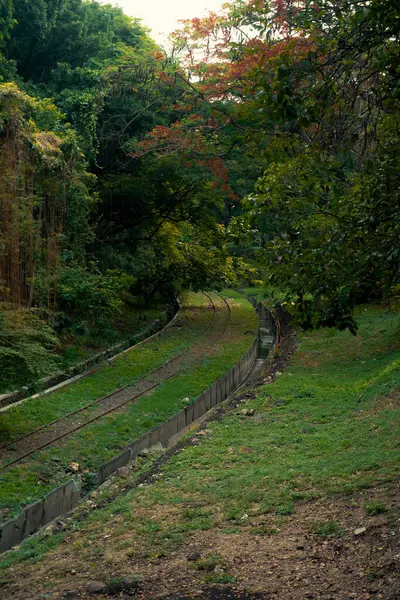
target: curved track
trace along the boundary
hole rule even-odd
[[[231,321],[231,308],[226,299],[220,296],[225,310],[219,310],[210,295],[203,292],[209,300],[209,305],[213,312],[211,323],[199,341],[176,355],[159,367],[151,371],[138,380],[119,389],[34,430],[1,446],[5,451],[1,457],[3,461],[9,459],[7,463],[0,466],[0,472],[23,461],[35,453],[49,446],[59,442],[68,436],[112,413],[116,412],[154,390],[163,383],[202,358],[207,352],[211,344],[215,344],[225,336]],[[87,419],[81,422],[82,417]]]

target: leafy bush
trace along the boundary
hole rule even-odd
[[[27,384],[38,378],[54,371],[57,365],[57,358],[52,354],[52,350],[58,345],[58,340],[54,332],[34,311],[22,309],[16,310],[3,303],[0,307],[0,391],[3,392],[13,387]]]
[[[120,311],[123,304],[122,296],[127,292],[135,280],[131,276],[115,271],[109,271],[105,274],[91,273],[85,267],[76,266],[72,267],[65,267],[62,271],[58,291],[58,296],[60,312],[58,316],[58,328],[74,329],[74,333],[85,333],[89,328],[110,326],[115,315]]]
[[[152,301],[155,297],[170,301],[186,289],[197,291],[204,289],[217,289],[226,286],[237,286],[237,281],[232,260],[224,249],[224,232],[217,228],[204,233],[197,227],[185,224],[178,227],[171,224],[165,224],[151,242],[144,243],[137,249],[132,266],[136,281],[133,291],[134,294],[143,298],[145,303]]]

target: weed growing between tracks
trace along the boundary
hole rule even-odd
[[[256,399],[249,401],[245,408],[255,410],[253,417],[242,415],[239,410],[228,413],[223,420],[210,423],[202,435],[195,435],[190,444],[163,466],[153,483],[130,491],[104,509],[93,512],[89,519],[75,525],[77,532],[68,532],[68,538],[50,557],[58,566],[52,569],[45,565],[15,567],[11,578],[16,582],[22,571],[39,582],[41,570],[53,579],[56,587],[64,584],[62,572],[75,565],[82,578],[101,579],[105,570],[120,574],[131,568],[132,562],[166,556],[193,533],[212,530],[214,535],[238,535],[245,530],[256,536],[273,536],[289,522],[298,502],[327,497],[340,492],[350,493],[397,478],[400,461],[400,407],[399,398],[400,374],[399,315],[389,315],[379,308],[369,307],[361,310],[359,337],[324,329],[300,337],[301,344],[286,372],[271,385],[262,387]],[[324,521],[318,513],[309,524],[309,534],[319,537],[349,535],[338,517]],[[40,540],[29,540],[29,548],[9,554],[4,560],[6,566],[21,560],[39,560]],[[370,502],[364,505],[365,518],[374,518],[375,510]],[[385,514],[387,508],[381,503],[374,502],[379,514]]]
[[[0,475],[0,503],[3,513],[3,517],[18,513],[23,505],[33,502],[58,484],[71,477],[68,473],[68,466],[73,462],[79,463],[81,471],[86,471],[86,483],[90,485],[91,473],[95,472],[102,463],[116,455],[121,449],[144,433],[175,414],[185,406],[186,398],[192,400],[237,362],[250,347],[257,327],[257,317],[251,305],[240,295],[227,291],[226,295],[231,296],[232,318],[230,329],[224,337],[207,351],[207,355],[181,373],[162,384],[149,396],[144,396],[126,407],[123,412],[110,415],[67,438],[60,447],[52,447],[37,453],[26,463],[12,467]],[[207,326],[200,311],[197,311],[201,322],[201,329],[203,334]],[[162,353],[163,340],[154,340],[157,345]],[[183,328],[181,333],[186,341],[188,334]],[[198,322],[193,328],[196,333],[200,326]],[[142,347],[146,351],[149,344]]]

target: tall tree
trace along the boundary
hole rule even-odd
[[[243,204],[249,235],[257,226],[262,232],[264,261],[278,285],[285,287],[303,326],[331,325],[356,331],[352,313],[355,304],[370,297],[392,296],[397,293],[399,282],[399,197],[398,193],[399,133],[399,15],[396,2],[345,0],[340,1],[240,0],[227,5],[223,14],[190,21],[175,36],[177,51],[184,54],[185,74],[176,76],[187,91],[186,107],[190,102],[195,115],[182,120],[161,135],[156,129],[148,142],[158,151],[217,152],[230,130],[247,152],[256,150],[265,172]],[[247,229],[245,223],[236,229],[242,232]]]

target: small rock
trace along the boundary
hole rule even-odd
[[[153,454],[156,454],[161,453],[165,451],[164,448],[160,442],[158,442],[158,443],[149,448],[144,449],[139,452],[138,456],[143,457]]]
[[[265,413],[258,413],[254,415],[254,419],[258,421],[261,421],[265,419],[266,417]]]
[[[284,400],[280,399],[274,401],[274,406],[285,406],[286,404],[286,402]]]
[[[281,374],[282,376],[282,372],[278,371],[276,371],[275,374],[276,377],[280,376]]]
[[[354,535],[356,536],[363,535],[366,531],[366,527],[361,527],[354,530]]]
[[[96,581],[92,581],[87,584],[86,589],[89,594],[101,594],[106,592],[107,591],[107,587],[104,583]]]
[[[250,416],[254,415],[254,409],[242,409],[240,412],[240,414],[246,416]]]
[[[125,479],[129,477],[130,473],[130,469],[126,466],[125,466],[118,468],[116,472],[117,476],[118,476]]]
[[[224,569],[219,566],[216,566],[214,570],[214,573],[217,574],[222,574],[224,573]]]
[[[57,520],[53,525],[53,531],[56,532],[61,532],[66,530],[67,528],[67,524],[64,522],[60,520]]]
[[[73,472],[75,473],[79,471],[80,470],[80,466],[79,463],[75,462],[73,462],[69,465],[69,469]]]
[[[194,552],[187,556],[187,560],[193,562],[197,561],[201,559],[201,554],[198,552]]]
[[[53,525],[49,525],[48,528],[47,526],[44,532],[46,536],[51,536],[54,532],[54,530]]]

